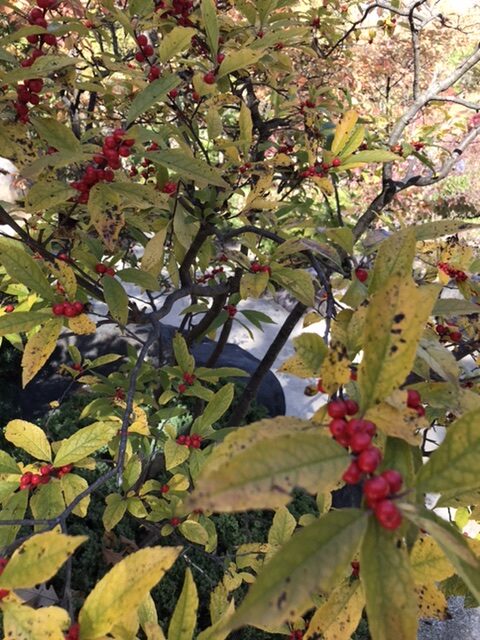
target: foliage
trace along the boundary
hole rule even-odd
[[[5,637],[86,640],[270,638],[345,640],[365,636],[365,614],[372,640],[415,639],[420,616],[445,617],[447,595],[465,592],[480,600],[479,542],[461,534],[469,520],[479,520],[480,402],[475,378],[464,358],[478,359],[478,257],[470,236],[476,225],[443,213],[413,225],[405,204],[413,187],[428,188],[451,175],[457,161],[480,132],[478,119],[467,120],[465,109],[479,110],[467,72],[480,62],[477,46],[454,67],[421,64],[428,43],[449,41],[441,16],[430,17],[435,2],[393,2],[373,21],[375,3],[362,10],[333,1],[316,8],[291,2],[237,2],[140,0],[78,3],[38,0],[36,6],[7,1],[2,19],[10,18],[0,45],[0,140],[25,183],[23,198],[1,207],[0,268],[2,358],[13,348],[21,359],[21,383],[27,394],[63,336],[76,336],[61,371],[83,392],[75,419],[63,420],[64,395],[41,424],[32,424],[7,406],[0,463],[0,599]],[[282,364],[281,371],[308,380],[326,401],[313,416],[264,417],[253,404],[260,384],[300,319],[307,330],[294,340],[295,354]],[[272,320],[256,308],[256,299],[287,291],[294,305],[253,375],[217,364],[235,324],[262,331]],[[388,73],[404,56],[412,56],[412,75],[403,73],[395,105],[372,100],[370,89],[379,72],[374,63],[354,81],[347,63],[355,58],[365,26]],[[79,348],[82,336],[100,335],[104,323],[130,338],[126,356],[108,352],[90,360]],[[347,485],[362,496],[354,508],[332,509],[331,492]],[[206,335],[217,341],[205,367],[195,362],[191,347]],[[62,592],[58,603],[35,607],[25,593],[41,594],[47,582]],[[442,520],[424,497],[434,493],[437,507],[457,508],[455,523]],[[180,329],[167,341],[162,322],[174,310]],[[428,446],[439,428],[447,430],[443,442]],[[88,523],[96,530],[87,543]]]

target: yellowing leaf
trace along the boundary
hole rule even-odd
[[[218,49],[219,29],[216,5],[214,0],[201,0],[201,13],[203,22],[206,32],[208,45],[213,59],[216,59]]]
[[[26,312],[15,312],[4,315],[0,317],[0,337],[14,333],[21,333],[26,332],[35,327],[47,321],[51,316],[43,312],[36,312],[32,311]]]
[[[312,606],[312,599],[315,594],[329,590],[344,574],[348,565],[356,552],[365,532],[368,520],[365,512],[353,508],[330,512],[294,535],[278,553],[266,565],[249,591],[240,608],[225,627],[231,630],[247,624],[258,625],[263,628],[294,620]]]
[[[165,443],[164,447],[165,465],[167,470],[173,469],[181,464],[186,461],[189,457],[190,453],[189,448],[183,445],[179,445],[173,440],[168,439]]]
[[[54,459],[54,466],[59,467],[79,461],[88,456],[102,447],[107,445],[116,434],[119,428],[118,423],[101,422],[97,422],[93,424],[78,430],[71,436],[67,439],[62,441]]]
[[[25,605],[21,605],[14,603],[2,603],[4,633],[6,637],[19,640],[64,640],[64,635],[70,624],[70,618],[68,612],[64,609],[57,607],[45,607],[38,609],[33,609]]]
[[[120,494],[111,494],[106,497],[107,505],[102,516],[102,520],[106,531],[111,531],[121,520],[125,514],[127,507],[127,502]]]
[[[159,163],[161,165],[186,177],[187,180],[192,180],[201,184],[210,184],[225,188],[229,187],[218,170],[211,166],[204,160],[187,155],[182,149],[166,149],[161,151],[149,152],[145,154],[147,158]]]
[[[293,339],[293,343],[296,353],[304,364],[309,368],[311,377],[319,375],[320,369],[323,362],[328,351],[328,348],[322,338],[318,335],[314,333],[305,333]]]
[[[410,409],[406,406],[407,396],[407,391],[394,391],[385,401],[375,405],[368,410],[365,415],[365,419],[372,420],[377,425],[378,429],[387,435],[404,440],[410,444],[415,445],[421,444],[421,430],[427,428],[429,424],[426,418],[418,416],[415,410]]]
[[[331,593],[325,603],[316,610],[311,620],[304,636],[304,640],[313,640],[320,637],[325,640],[344,640],[352,635],[358,626],[365,603],[363,592],[359,579],[342,583]]]
[[[74,271],[65,261],[57,259],[55,263],[58,271],[58,279],[60,283],[63,287],[65,291],[66,295],[69,299],[74,299],[76,294],[77,288],[77,283]]]
[[[98,183],[90,189],[88,204],[88,209],[91,223],[95,228],[101,239],[109,251],[113,252],[115,251],[120,232],[125,224],[123,214],[120,209],[120,195],[106,183]]]
[[[325,358],[320,370],[320,376],[322,380],[322,385],[326,392],[330,394],[334,393],[340,386],[349,382],[351,373],[350,368],[351,363],[345,346],[340,342],[332,340]]]
[[[196,33],[195,29],[187,27],[174,27],[171,31],[164,35],[159,47],[159,58],[161,62],[167,62],[174,56],[189,47],[192,38]]]
[[[193,520],[184,520],[178,528],[184,537],[191,542],[204,546],[207,544],[209,536],[207,531],[200,523]]]
[[[180,84],[181,78],[175,74],[165,74],[162,78],[155,80],[147,85],[143,90],[136,94],[130,105],[126,121],[127,125],[132,123],[138,116],[143,114],[157,103],[165,98],[168,92]]]
[[[444,580],[449,577],[454,573],[454,568],[432,536],[422,536],[417,539],[412,549],[410,556],[413,577],[416,584],[424,584],[428,582],[438,582]]]
[[[25,387],[40,370],[49,358],[56,346],[57,342],[62,326],[62,320],[58,318],[49,320],[37,333],[30,337],[25,347],[22,359],[22,386]]]
[[[358,371],[358,383],[361,394],[361,406],[365,409],[388,396],[403,383],[413,366],[418,343],[439,292],[437,285],[417,287],[411,278],[393,277],[380,289],[374,294],[368,307],[364,333],[364,355]]]
[[[281,267],[277,265],[272,265],[272,272],[271,276],[272,280],[284,287],[298,300],[308,307],[314,306],[315,292],[312,278],[309,273],[300,269],[293,269],[286,267]]]
[[[183,588],[171,619],[168,631],[168,640],[191,640],[195,629],[198,606],[198,596],[196,587],[191,570],[187,568],[185,574],[185,578]]]
[[[240,295],[242,299],[254,298],[257,299],[264,293],[269,281],[269,274],[266,272],[260,272],[256,273],[244,273],[241,278],[240,285]]]
[[[358,119],[358,115],[355,111],[351,110],[345,113],[341,121],[337,126],[335,130],[335,133],[331,148],[332,153],[336,155],[339,154],[347,143],[353,132]]]
[[[288,374],[293,375],[297,377],[304,378],[312,378],[312,373],[310,367],[306,365],[302,359],[299,355],[295,355],[288,358],[278,369],[279,372]]]
[[[446,597],[434,583],[430,582],[415,586],[415,591],[417,598],[418,612],[417,614],[419,618],[433,618],[442,620],[447,617],[448,609],[448,603]]]
[[[243,69],[255,63],[264,55],[263,51],[249,49],[244,47],[244,48],[231,52],[226,55],[219,68],[217,74],[217,78],[220,78],[240,69]]]
[[[96,333],[96,325],[87,315],[83,313],[76,317],[69,318],[68,322],[70,330],[77,335],[90,335]]]
[[[412,267],[415,253],[416,241],[414,227],[394,233],[380,244],[374,266],[373,271],[369,280],[369,290],[371,294],[381,288],[390,278],[395,276],[402,278],[410,279],[412,272]]]
[[[95,640],[100,636],[108,634],[115,625],[118,618],[124,611],[136,611],[150,591],[161,579],[175,561],[181,551],[180,547],[154,547],[142,549],[130,555],[114,566],[96,585],[87,597],[79,614],[78,618],[82,635],[82,640]]]
[[[102,277],[102,283],[104,292],[105,300],[108,306],[111,317],[123,326],[127,323],[128,315],[128,305],[129,301],[127,293],[121,284],[113,277],[106,275]]]
[[[47,437],[41,428],[33,424],[23,420],[16,419],[9,422],[5,429],[5,438],[14,444],[14,445],[23,449],[35,458],[44,461],[51,461],[51,449]]]
[[[163,264],[164,248],[167,231],[167,226],[159,231],[150,239],[145,247],[143,256],[141,262],[141,269],[156,277],[160,274]]]
[[[197,508],[227,512],[258,508],[276,508],[287,504],[291,498],[290,494],[294,487],[301,487],[311,492],[326,491],[333,487],[350,461],[344,449],[330,438],[324,436],[323,431],[315,428],[305,433],[305,422],[289,418],[275,418],[250,425],[228,435],[207,460],[197,481],[196,488],[190,499],[189,510]],[[269,429],[270,425],[284,427],[284,431],[272,438],[273,429]]]
[[[368,530],[363,542],[360,557],[360,578],[364,587],[368,619],[372,637],[376,640],[392,640],[392,630],[394,630],[396,640],[414,640],[417,636],[418,620],[413,578],[405,545],[399,541],[398,536],[380,526],[374,518],[370,518]]]
[[[65,504],[71,504],[74,499],[81,493],[88,488],[88,483],[84,478],[73,473],[69,473],[61,478],[60,483],[64,498]],[[86,496],[74,509],[72,513],[80,517],[85,517],[87,514],[88,508],[90,501],[90,496]]]
[[[67,536],[55,530],[35,535],[22,544],[13,554],[0,577],[0,588],[9,589],[31,588],[52,578],[80,544],[87,540],[87,536]]]
[[[286,543],[291,537],[296,528],[297,523],[294,517],[286,507],[281,507],[276,512],[268,534],[268,543],[276,546],[280,546]]]
[[[242,100],[239,117],[239,124],[240,132],[239,143],[242,145],[244,154],[247,154],[250,146],[252,142],[252,137],[253,125],[252,118],[250,110]]]

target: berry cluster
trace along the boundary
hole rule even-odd
[[[331,163],[324,162],[318,162],[304,170],[299,174],[300,178],[319,177],[321,178],[326,177],[331,169],[339,167],[342,163],[341,159],[336,157],[332,161]]]
[[[292,630],[289,636],[289,640],[302,640],[304,636],[304,632],[300,630]]]
[[[8,559],[6,558],[0,558],[0,575],[2,574],[4,570],[8,563]],[[0,589],[0,601],[4,599],[10,592],[9,590],[4,589]]]
[[[177,444],[185,446],[192,449],[200,449],[202,442],[202,437],[198,434],[192,434],[191,436],[187,435],[182,435],[178,436],[176,440]]]
[[[74,303],[67,302],[57,303],[52,306],[52,311],[55,316],[64,316],[70,318],[76,317],[84,312],[84,304],[79,301],[72,302]]]
[[[165,0],[155,0],[155,11],[158,12],[167,9],[161,14],[161,18],[166,18],[171,17],[176,20],[177,24],[184,27],[194,26],[192,22],[189,18],[194,8],[194,4],[193,0],[172,0],[170,7],[168,9]]]
[[[17,87],[17,99],[14,103],[14,107],[16,111],[18,120],[23,123],[28,122],[29,112],[29,104],[33,106],[38,105],[40,101],[39,94],[43,87],[43,80],[40,78],[35,78],[26,81]],[[30,55],[21,62],[21,66],[25,68],[32,66],[36,59],[45,55],[44,46],[53,47],[57,46],[57,39],[55,35],[51,33],[46,33],[42,34],[31,34],[26,37],[28,43],[32,45]],[[30,25],[46,29],[48,28],[47,13],[58,6],[60,4],[59,0],[36,0],[37,7],[32,8],[27,17],[28,22]]]
[[[355,275],[358,280],[363,283],[368,279],[369,274],[368,270],[367,270],[363,268],[359,267],[355,269]]]
[[[47,484],[53,478],[61,478],[71,472],[73,468],[72,464],[61,466],[63,467],[55,468],[50,464],[41,466],[39,474],[37,474],[30,472],[25,472],[21,477],[19,487],[22,490],[26,489],[28,490],[36,488],[37,486]]]
[[[309,109],[314,109],[316,106],[316,102],[310,99],[306,99],[308,100],[301,101],[300,104],[299,109],[300,107],[300,113],[304,113],[306,108]]]
[[[73,623],[70,627],[64,637],[64,640],[79,640],[80,638],[80,625],[77,623]]]
[[[100,275],[105,275],[105,274],[113,277],[115,275],[115,271],[113,268],[106,265],[102,263],[97,263],[95,267],[95,272]]]
[[[400,473],[394,470],[388,470],[377,476],[373,475],[381,461],[382,455],[379,449],[371,444],[377,428],[373,422],[360,418],[354,418],[348,419],[347,416],[354,416],[358,411],[358,404],[352,400],[334,400],[329,403],[327,408],[328,414],[332,419],[329,425],[330,431],[335,440],[345,447],[349,447],[354,456],[348,468],[342,476],[345,483],[355,485],[361,483],[365,475],[371,476],[364,481],[363,492],[366,504],[373,512],[380,525],[386,529],[393,530],[399,527],[402,521],[401,513],[391,499],[400,489],[403,481]]]
[[[252,167],[252,164],[250,162],[246,162],[238,168],[238,172],[241,174],[243,174],[247,171]]]
[[[121,401],[125,400],[126,396],[125,390],[123,388],[119,387],[118,386],[115,390],[115,392],[114,397],[113,395],[114,400],[118,400]]]
[[[464,271],[456,269],[447,263],[443,262],[438,262],[438,268],[451,278],[458,282],[465,282],[468,278],[467,274]]]
[[[258,262],[257,261],[253,261],[250,267],[250,271],[253,273],[266,272],[270,275],[271,275],[271,270],[270,266],[266,265],[262,265]]]
[[[417,151],[419,151],[423,149],[425,145],[423,142],[418,141],[414,141],[412,142],[411,143],[412,147]]]
[[[440,337],[442,342],[446,342],[450,341],[456,343],[460,342],[462,339],[462,335],[458,328],[455,324],[451,323],[446,323],[445,325],[441,324],[437,324],[435,327],[436,332]]]
[[[407,407],[415,410],[417,414],[421,417],[425,416],[425,409],[421,403],[421,397],[418,391],[411,389],[407,390]]]
[[[224,269],[221,265],[212,269],[211,272],[206,272],[201,276],[196,279],[197,284],[198,283],[203,283],[207,282],[212,279],[214,279],[217,274],[222,273],[223,273]]]
[[[237,309],[235,305],[227,304],[229,305],[224,306],[224,310],[228,313],[229,318],[234,318],[237,312]]]
[[[102,153],[93,155],[93,164],[88,165],[81,180],[72,182],[71,186],[79,192],[76,201],[81,204],[85,204],[88,202],[90,189],[96,184],[100,182],[111,182],[115,179],[113,171],[121,168],[121,158],[128,158],[132,153],[132,148],[135,143],[133,139],[125,138],[126,133],[124,129],[116,128],[112,135],[106,136],[103,142]]]
[[[167,194],[173,197],[176,193],[178,188],[178,184],[175,182],[170,181],[165,183],[161,190],[162,192]]]

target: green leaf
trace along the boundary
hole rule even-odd
[[[417,636],[417,607],[413,579],[406,547],[399,539],[398,535],[381,527],[374,518],[370,518],[368,529],[362,544],[360,556],[360,577],[364,587],[369,628],[373,640],[392,640],[392,630],[394,630],[396,640],[415,640]]]
[[[156,104],[165,98],[168,92],[178,86],[181,82],[180,77],[175,74],[169,74],[148,84],[148,86],[136,95],[132,101],[127,115],[126,122],[127,126],[136,120],[136,118],[144,113]]]
[[[50,313],[29,311],[30,312],[21,312],[14,311],[14,313],[6,314],[0,317],[0,337],[3,336],[14,333],[22,333],[26,332],[51,318]]]
[[[54,208],[67,202],[77,192],[60,181],[47,181],[49,182],[40,181],[32,186],[28,192],[25,202],[25,210],[32,212],[37,212]]]
[[[26,251],[18,242],[8,239],[0,238],[0,264],[2,264],[10,277],[14,280],[23,284],[30,289],[34,291],[46,300],[52,301],[55,299],[55,295],[46,276],[37,262]]]
[[[355,241],[352,230],[346,227],[341,227],[337,228],[330,228],[325,231],[327,237],[340,246],[346,251],[350,254],[353,253],[353,249]]]
[[[246,299],[250,298],[259,299],[264,292],[269,282],[269,274],[265,272],[252,273],[248,272],[242,275],[240,282],[240,293],[241,299]]]
[[[227,53],[218,70],[217,75],[218,79],[235,71],[249,67],[259,61],[264,54],[264,50],[252,50],[245,47],[239,50]]]
[[[339,154],[345,146],[351,137],[358,119],[358,115],[355,111],[351,110],[346,112],[338,125],[337,125],[331,147],[331,152],[335,155]]]
[[[401,385],[413,367],[418,343],[439,292],[439,287],[435,285],[417,287],[412,279],[395,276],[373,295],[368,308],[364,332],[364,353],[358,374],[358,383],[361,394],[362,411],[388,397],[390,393]]]
[[[269,316],[262,312],[257,311],[253,310],[246,310],[242,309],[239,310],[242,315],[257,328],[262,329],[262,323],[267,324],[276,324],[276,322]]]
[[[133,268],[127,268],[116,272],[116,275],[123,281],[135,284],[146,290],[157,291],[159,288],[159,283],[156,277],[149,273],[148,272]]]
[[[313,427],[310,422],[288,417],[278,417],[273,419],[256,422],[228,435],[214,450],[202,470],[191,498],[190,510],[197,508],[227,512],[249,509],[279,508],[291,500],[291,491],[297,486],[313,493],[327,491],[334,487],[349,463],[349,457],[344,449],[333,440],[325,436],[323,430]]]
[[[190,353],[186,341],[180,333],[176,333],[172,341],[175,358],[177,363],[182,371],[183,372],[192,372],[194,368],[195,364],[194,358]]]
[[[62,441],[54,459],[54,466],[59,467],[77,462],[90,455],[102,447],[107,445],[116,434],[119,428],[119,423],[96,422],[96,423],[80,429],[67,439]]]
[[[165,573],[172,566],[182,548],[168,547],[149,547],[132,553],[114,566],[95,586],[86,599],[80,611],[78,620],[80,625],[83,640],[95,640],[110,633],[118,621],[119,616],[125,612],[129,614],[136,612],[155,584],[161,580]]]
[[[363,538],[368,522],[366,512],[354,509],[346,509],[331,512],[296,533],[286,544],[266,565],[249,591],[239,610],[225,626],[231,630],[249,624],[263,628],[280,624],[288,620],[293,622],[308,609],[312,607],[312,599],[316,593],[330,590],[345,573]]]
[[[347,143],[343,148],[339,156],[342,160],[348,157],[357,150],[362,143],[364,139],[365,135],[365,128],[362,124],[357,126],[355,126]]]
[[[480,560],[470,548],[465,537],[458,529],[439,517],[434,513],[425,509],[403,503],[399,505],[403,514],[417,526],[432,536],[435,540],[475,598],[480,604]]]
[[[0,588],[7,589],[28,589],[51,579],[77,548],[81,544],[87,540],[87,536],[68,536],[54,530],[35,535],[22,544],[11,557],[0,577]]]
[[[122,519],[125,514],[127,507],[127,503],[123,496],[116,494],[111,494],[106,497],[106,504],[107,504],[102,517],[102,521],[106,531],[111,531]]]
[[[348,165],[356,163],[374,163],[381,162],[381,163],[404,160],[402,157],[390,151],[384,150],[371,150],[369,151],[361,151],[345,159],[342,165],[343,168],[348,168]]]
[[[45,432],[38,426],[29,422],[18,419],[10,421],[5,428],[4,434],[6,439],[17,447],[21,448],[35,458],[42,461],[51,461],[51,449]]]
[[[158,52],[160,62],[168,62],[172,57],[190,47],[192,37],[197,33],[194,28],[186,27],[174,27],[171,31],[164,35],[163,39],[161,41]]]
[[[219,29],[217,16],[216,5],[213,0],[201,0],[201,10],[203,25],[205,29],[209,48],[212,55],[212,59],[216,59],[218,51]]]
[[[312,276],[307,272],[300,269],[296,269],[272,265],[271,279],[285,288],[299,301],[308,307],[315,305],[315,291]]]
[[[480,479],[478,473],[478,468],[480,464],[480,411],[476,410],[466,414],[449,426],[445,438],[439,447],[431,453],[427,462],[418,473],[416,485],[420,490],[438,493],[447,492],[452,495],[457,490],[462,492],[480,487]]]
[[[165,443],[164,447],[165,465],[166,469],[169,470],[174,468],[178,466],[184,462],[189,458],[190,453],[189,448],[183,445],[179,445],[173,440],[168,439]]]
[[[81,144],[70,128],[60,122],[52,117],[30,117],[30,121],[36,130],[39,136],[45,140],[50,146],[54,147],[59,151],[65,151],[73,153],[81,151]]]
[[[413,227],[396,233],[381,243],[379,247],[372,274],[369,283],[369,292],[373,293],[379,289],[391,278],[395,276],[410,279],[412,272],[412,268],[415,252],[416,240]]]
[[[207,544],[209,537],[207,530],[198,522],[191,520],[184,520],[178,528],[184,537],[191,542],[204,546]]]
[[[2,84],[8,84],[15,83],[22,80],[33,78],[42,78],[47,76],[68,66],[73,66],[77,64],[79,58],[75,58],[63,55],[49,55],[37,58],[32,66],[25,68],[17,68],[5,74],[1,77]]]
[[[141,267],[142,271],[147,272],[151,277],[158,278],[163,267],[164,257],[164,251],[165,243],[168,227],[166,226],[158,231],[148,242],[145,247],[143,256],[141,262]]]
[[[437,300],[431,315],[446,317],[450,317],[464,315],[480,314],[480,307],[477,303],[473,303],[463,299],[444,298]]]
[[[117,321],[120,325],[125,326],[128,318],[128,305],[129,301],[128,296],[123,287],[115,278],[107,275],[102,277],[101,283],[102,282],[105,299],[109,309],[109,311],[113,319]]]
[[[13,520],[20,520],[24,518],[28,503],[28,495],[27,491],[22,491],[15,493],[3,504],[3,508],[0,512],[0,521]],[[0,527],[0,545],[2,548],[12,543],[15,539],[20,528],[20,526],[7,526],[3,524]]]
[[[228,184],[222,178],[218,170],[212,167],[203,160],[190,156],[180,149],[167,149],[160,151],[145,153],[146,158],[180,174],[189,180],[193,180],[201,184],[211,184],[220,187],[227,188]]]
[[[476,229],[480,227],[480,225],[463,220],[437,220],[439,221],[430,222],[414,226],[417,241],[422,241],[447,235],[455,234],[461,231],[472,229]]]
[[[196,418],[192,426],[192,433],[200,433],[215,423],[223,416],[230,406],[233,400],[234,394],[234,385],[230,383],[224,386],[218,391],[214,395],[205,408],[200,416]]]
[[[185,578],[182,591],[175,607],[168,630],[168,640],[192,640],[196,624],[196,619],[199,601],[196,586],[190,568],[186,568]]]

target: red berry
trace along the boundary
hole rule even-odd
[[[84,311],[84,307],[83,303],[79,302],[80,301],[76,301],[73,303],[73,307],[75,311],[76,315],[80,315]]]
[[[10,313],[14,311],[15,308],[14,305],[10,304],[5,306],[4,310],[6,313]]]
[[[328,404],[327,409],[328,415],[333,418],[343,418],[347,413],[347,408],[346,403],[342,400],[333,400]]]
[[[326,392],[323,386],[323,382],[322,379],[319,379],[317,382],[317,391],[321,393],[326,393]]]
[[[144,34],[140,34],[136,39],[137,44],[141,47],[143,47],[147,45],[148,43],[148,38]]]
[[[407,394],[407,406],[410,408],[415,408],[421,404],[421,397],[418,391],[412,389],[408,389]]]
[[[210,85],[214,84],[216,80],[215,73],[212,71],[210,71],[203,76],[203,79],[205,83]]]
[[[362,477],[362,472],[358,466],[356,460],[352,461],[347,469],[342,476],[345,483],[354,485],[359,483]]]
[[[31,485],[35,487],[41,484],[42,475],[32,474],[31,483]]]
[[[443,325],[439,324],[437,324],[435,328],[437,333],[440,335],[445,335],[447,332],[448,334],[448,328]]]
[[[355,274],[358,280],[363,283],[364,282],[368,279],[369,274],[367,270],[362,268],[359,268],[355,269]]]
[[[369,448],[371,444],[371,440],[372,440],[371,436],[366,433],[360,432],[353,434],[349,440],[349,444],[351,449],[353,453],[359,453]]]
[[[176,527],[181,523],[181,519],[177,517],[174,517],[170,519],[170,522],[171,526]]]
[[[45,43],[50,46],[56,46],[57,42],[57,39],[55,35],[51,34],[46,34],[42,36]]]
[[[116,272],[115,271],[112,267],[107,267],[105,274],[112,277],[114,276]]]
[[[178,386],[178,391],[179,393],[183,393],[187,390],[187,386],[185,384],[181,383]]]
[[[216,59],[218,64],[221,64],[225,58],[225,54],[221,53],[218,53]]]
[[[416,411],[418,416],[420,417],[424,417],[426,412],[424,407],[420,405],[421,406],[415,407],[415,411]]]
[[[170,488],[168,484],[163,484],[160,490],[160,492],[163,494],[165,494],[169,492]]]
[[[82,365],[79,363],[75,363],[72,365],[72,369],[76,371],[81,372],[83,371]]]
[[[338,418],[332,420],[329,425],[330,432],[335,439],[340,438],[344,438],[347,433],[347,423],[343,418]]]
[[[183,435],[179,435],[176,440],[177,444],[184,445],[186,441],[187,436]]]
[[[40,473],[42,476],[46,476],[50,474],[52,470],[52,465],[43,465],[40,469]]]
[[[351,563],[352,571],[351,576],[356,578],[359,577],[360,568],[360,564],[358,561],[354,561],[352,562]]]
[[[53,315],[60,316],[64,315],[65,307],[65,303],[57,303],[52,306]]]
[[[71,262],[71,258],[66,253],[62,252],[57,255],[57,259],[66,262]]]
[[[349,399],[345,401],[346,407],[346,411],[347,415],[354,415],[358,412],[359,408],[359,407],[356,401]]]
[[[0,600],[2,600],[7,596],[9,595],[10,591],[5,589],[0,589]]]
[[[389,500],[383,500],[376,504],[374,509],[374,513],[377,520],[382,527],[389,530],[395,530],[402,524],[402,516],[399,510],[395,504]]]
[[[394,494],[399,492],[402,486],[403,482],[403,478],[400,472],[393,469],[389,469],[382,472],[381,477],[385,479],[389,486],[390,490],[390,494]]]
[[[74,623],[69,628],[65,637],[65,640],[79,640],[80,636],[80,626],[78,623]]]
[[[75,317],[77,314],[76,310],[73,304],[66,302],[68,303],[64,303],[64,307],[63,314],[67,317]]]
[[[333,167],[337,167],[341,165],[342,163],[341,159],[337,157],[335,157],[332,161],[332,165]]]
[[[95,269],[96,273],[101,274],[107,273],[106,272],[108,267],[101,263],[97,263],[99,264],[96,264]]]
[[[390,486],[386,479],[381,476],[377,476],[366,480],[363,486],[363,493],[369,505],[385,498],[389,495],[390,491]]]
[[[381,460],[381,453],[379,449],[375,447],[370,447],[360,453],[357,459],[357,463],[360,470],[365,473],[373,473],[378,466]]]
[[[457,331],[453,331],[455,332],[450,333],[450,340],[453,342],[459,342],[462,340],[462,336],[461,332]]]

